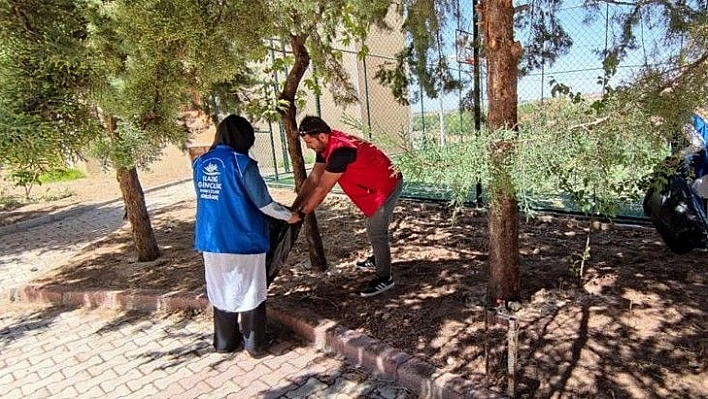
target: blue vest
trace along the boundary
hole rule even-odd
[[[696,178],[701,177],[708,174],[708,152],[705,147],[703,151],[696,156],[692,160],[694,166],[694,170]],[[692,124],[695,129],[704,140],[704,142],[708,143],[708,127],[703,119],[695,113],[692,117]]]
[[[197,202],[195,229],[195,250],[203,252],[242,254],[253,254],[266,253],[269,249],[269,234],[267,217],[251,202],[244,189],[243,174],[247,166],[255,162],[246,155],[234,152],[228,145],[218,145],[217,147],[195,159],[193,163],[193,171]]]

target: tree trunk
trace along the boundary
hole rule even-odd
[[[137,175],[137,170],[134,168],[126,168],[122,167],[117,169],[117,177],[124,200],[127,215],[131,225],[133,239],[137,254],[137,259],[139,262],[150,261],[157,259],[160,253],[152,227],[146,205],[142,188]]]
[[[301,80],[309,66],[310,58],[305,45],[305,37],[299,36],[291,36],[290,40],[291,50],[294,57],[294,64],[289,72],[283,89],[278,99],[287,101],[289,105],[287,109],[281,113],[281,119],[286,131],[288,150],[292,164],[297,193],[307,177],[297,126],[296,115],[295,96]],[[327,263],[316,217],[314,212],[306,215],[304,227],[305,237],[308,244],[311,265],[316,270],[323,271],[327,270]]]
[[[506,159],[512,155],[516,144],[512,141],[504,141],[491,144],[492,183],[490,188],[489,221],[489,278],[487,290],[487,303],[494,306],[499,301],[517,301],[520,295],[520,277],[518,247],[518,212],[517,203],[509,172],[504,166]],[[484,27],[485,48],[488,68],[488,86],[489,110],[488,121],[490,130],[503,129],[516,129],[518,97],[517,93],[518,63],[521,52],[521,45],[514,41],[513,7],[512,0],[486,0],[481,4]]]
[[[124,202],[125,209],[125,213],[131,225],[132,234],[137,256],[137,261],[141,262],[154,260],[158,258],[160,253],[150,220],[145,201],[143,190],[139,180],[135,167],[130,168],[124,167],[117,167],[116,175]],[[98,109],[108,134],[115,141],[119,140],[119,135],[117,131],[117,120],[113,116],[104,114]]]

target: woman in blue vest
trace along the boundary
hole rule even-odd
[[[684,125],[683,130],[684,136],[689,144],[680,151],[680,155],[686,157],[691,157],[691,164],[693,168],[694,178],[692,185],[694,189],[704,200],[708,198],[708,149],[706,144],[708,141],[708,127],[704,118],[707,114],[702,110],[696,110],[691,117],[691,122]]]
[[[273,201],[261,176],[256,161],[249,157],[248,152],[255,142],[254,128],[245,118],[231,114],[219,124],[213,144],[208,152],[201,155],[193,161],[194,180],[197,199],[195,230],[195,249],[203,253],[207,293],[214,312],[214,346],[217,352],[233,352],[243,347],[253,356],[260,356],[265,348],[266,309],[265,304],[267,291],[265,262],[270,243],[267,215],[291,223],[299,221],[299,216],[280,204]]]

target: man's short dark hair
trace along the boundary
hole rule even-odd
[[[300,133],[313,134],[324,133],[328,134],[331,133],[331,129],[327,123],[319,117],[310,115],[306,115],[301,121],[298,129]]]
[[[238,153],[247,154],[249,150],[253,145],[255,141],[255,135],[253,127],[249,121],[242,117],[237,115],[231,114],[219,123],[213,144],[212,149],[221,143],[229,146]]]

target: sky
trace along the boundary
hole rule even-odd
[[[571,0],[565,2],[558,16],[564,28],[572,38],[574,44],[569,52],[552,65],[546,65],[543,70],[536,70],[520,79],[518,88],[519,102],[551,97],[551,91],[549,82],[553,79],[571,87],[573,91],[588,95],[601,93],[601,86],[597,83],[599,77],[603,75],[601,60],[597,52],[612,44],[614,38],[612,33],[605,29],[606,21],[605,16],[601,15],[590,22],[585,22],[586,12],[581,6],[582,0]],[[645,62],[652,63],[653,50],[666,51],[673,51],[660,43],[664,33],[662,29],[656,27],[642,26],[638,33],[640,48],[630,52],[619,68],[617,73],[610,83],[613,86],[631,77]],[[446,38],[449,43],[446,53],[451,65],[453,75],[471,80],[471,66],[458,62],[453,38],[456,30],[472,32],[472,0],[459,0],[459,6],[461,18],[448,24]],[[454,92],[437,99],[424,98],[422,107],[427,112],[457,109],[462,92]],[[528,40],[528,32],[517,31],[514,38],[524,45]],[[608,15],[612,15],[614,8],[619,6],[609,6]],[[422,109],[419,103],[412,108]],[[514,5],[523,3],[517,0]],[[486,95],[484,87],[482,91]]]

